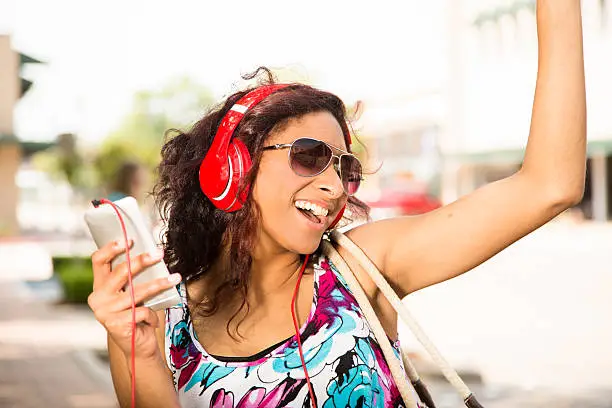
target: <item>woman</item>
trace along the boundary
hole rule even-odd
[[[180,133],[164,145],[156,194],[168,222],[164,254],[143,254],[132,260],[135,272],[164,258],[174,276],[135,287],[137,302],[179,283],[184,304],[156,314],[145,307],[138,307],[135,356],[138,407],[400,406],[402,402],[379,347],[344,281],[318,248],[325,230],[336,220],[346,204],[353,214],[367,214],[367,208],[352,196],[358,186],[361,166],[351,154],[343,104],[333,95],[302,85],[275,88],[250,109],[234,104],[250,92],[237,92],[198,122],[189,133]],[[468,271],[581,200],[584,185],[586,117],[580,0],[537,0],[539,67],[531,128],[523,166],[515,175],[484,187],[440,209],[420,216],[366,223],[346,233],[371,258],[401,297]],[[111,272],[110,261],[123,251],[121,243],[111,243],[93,254],[95,285],[88,303],[107,330],[113,380],[121,406],[130,405],[130,296],[120,290],[128,279],[125,263]],[[217,194],[210,191],[219,174],[209,164],[214,136],[224,132],[231,109],[244,115],[230,135],[238,153],[243,143],[254,162],[239,184]],[[348,252],[338,249],[358,276],[390,339],[396,339],[396,313]],[[238,194],[236,200],[220,205],[227,191]],[[300,335],[296,336],[290,309],[294,308]]]

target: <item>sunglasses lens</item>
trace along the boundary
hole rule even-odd
[[[340,163],[341,167],[342,181],[345,192],[350,196],[355,194],[359,188],[362,177],[362,169],[360,161],[356,157],[349,155],[342,155]]]
[[[294,172],[301,176],[312,176],[321,172],[326,168],[330,161],[332,156],[332,151],[326,144],[320,141],[307,138],[302,138],[295,141],[291,147],[290,156],[290,164]]]

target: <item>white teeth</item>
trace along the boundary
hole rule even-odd
[[[314,203],[309,202],[301,200],[299,200],[295,202],[295,206],[298,208],[307,210],[312,212],[314,215],[319,216],[327,216],[328,214],[328,209],[326,209]]]

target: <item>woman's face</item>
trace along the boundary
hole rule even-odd
[[[301,254],[309,254],[315,251],[320,242],[322,235],[335,218],[340,210],[346,204],[347,197],[343,190],[342,183],[333,165],[329,165],[325,171],[314,177],[302,177],[293,172],[289,164],[288,157],[289,149],[264,150],[257,176],[254,185],[253,198],[259,206],[261,219],[259,243],[273,250],[282,249]],[[265,142],[265,146],[276,144],[288,144],[299,138],[308,137],[323,141],[332,146],[345,151],[347,150],[341,127],[333,115],[326,111],[308,114],[299,118],[290,120],[287,124],[271,134]],[[296,202],[302,206],[306,203],[315,204],[327,210],[328,214],[318,219],[296,207]]]

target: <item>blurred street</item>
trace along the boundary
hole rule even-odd
[[[96,350],[105,348],[105,334],[86,307],[57,304],[59,286],[53,281],[44,280],[50,277],[49,253],[43,243],[13,242],[0,242],[0,257],[3,261],[0,267],[0,408],[69,407],[106,408],[116,407],[109,368],[97,358]]]
[[[612,406],[612,296],[612,274],[609,267],[612,263],[612,225],[595,223],[577,224],[564,220],[551,222],[464,276],[408,296],[406,303],[437,346],[454,367],[478,373],[486,384],[503,392],[509,387],[525,391],[531,402],[498,406]],[[566,405],[538,402],[547,395],[565,395],[568,402],[591,398],[592,404]],[[408,328],[400,327],[400,336],[405,346],[418,348]]]

